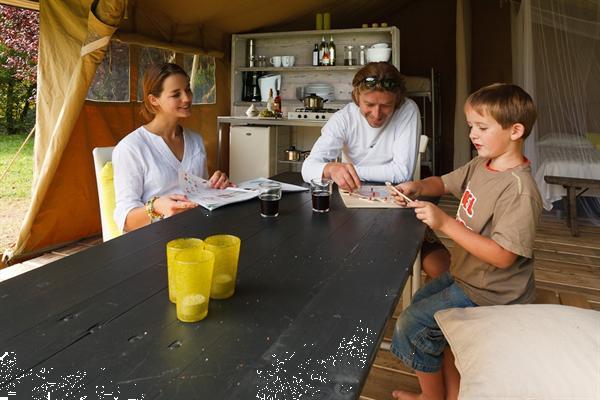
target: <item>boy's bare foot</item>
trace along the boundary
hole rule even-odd
[[[417,393],[408,392],[403,390],[395,390],[392,392],[392,396],[394,399],[401,400],[417,400],[422,399],[421,394]]]

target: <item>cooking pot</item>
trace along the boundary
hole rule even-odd
[[[306,158],[306,156],[311,152],[309,151],[301,151],[296,149],[295,146],[290,146],[288,150],[285,151],[285,153],[287,161],[299,161]]]
[[[304,105],[305,108],[313,110],[319,110],[323,108],[323,104],[328,100],[323,98],[311,92],[308,96],[304,97],[303,101]]]

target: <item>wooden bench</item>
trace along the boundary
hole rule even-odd
[[[567,193],[566,200],[567,222],[567,226],[570,227],[572,236],[579,236],[577,220],[577,215],[576,198],[589,189],[596,189],[600,190],[600,180],[567,177],[553,176],[548,175],[544,177],[545,183],[561,185],[566,189]],[[581,193],[577,194],[576,191],[583,189]]]

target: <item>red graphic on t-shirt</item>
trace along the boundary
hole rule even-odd
[[[473,217],[473,211],[474,205],[477,199],[471,191],[467,185],[466,189],[463,193],[461,200],[460,205],[467,215],[471,218]]]

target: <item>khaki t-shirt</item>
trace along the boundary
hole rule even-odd
[[[487,165],[488,159],[477,157],[464,166],[442,177],[446,189],[460,200],[456,219],[474,232],[493,240],[505,249],[518,256],[514,264],[506,269],[498,268],[482,261],[457,245],[453,248],[450,272],[472,301],[479,305],[529,303],[534,300],[533,247],[535,234],[542,208],[541,199],[536,185],[531,175],[531,170],[528,164],[505,171],[493,171]]]

